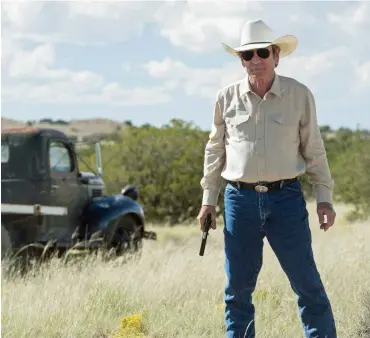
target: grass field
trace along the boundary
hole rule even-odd
[[[141,260],[123,263],[118,260],[107,262],[91,259],[68,264],[53,260],[50,265],[44,265],[41,272],[26,278],[2,278],[2,338],[51,338],[62,337],[75,338],[131,337],[224,338],[223,305],[223,289],[225,281],[223,265],[222,225],[219,221],[217,230],[210,233],[204,258],[199,256],[200,232],[198,226],[157,229],[160,239],[156,242],[146,242]],[[366,312],[365,292],[370,290],[370,223],[347,224],[343,221],[344,207],[337,208],[338,217],[336,226],[326,233],[319,230],[313,205],[309,205],[315,257],[333,307],[338,327],[338,338],[370,338],[370,299],[368,295]],[[264,264],[258,280],[254,300],[256,307],[256,324],[257,338],[295,338],[304,337],[297,313],[296,300],[287,280],[266,241],[264,255]],[[139,313],[144,311],[142,335],[130,335],[122,330],[112,333],[119,328],[121,318]]]

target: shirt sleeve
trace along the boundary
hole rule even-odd
[[[203,189],[203,194],[202,205],[211,205],[216,206],[221,187],[222,181],[221,173],[225,162],[225,145],[224,141],[225,131],[225,123],[222,117],[220,106],[219,95],[217,95],[217,99],[215,104],[212,125],[211,132],[209,135],[209,139],[205,147],[204,168],[204,175],[201,180],[201,185]]]
[[[306,171],[310,184],[312,184],[313,190],[317,203],[324,202],[332,203],[332,193],[334,185],[331,175],[327,158],[326,151],[317,120],[316,106],[314,97],[311,91],[307,89],[305,110],[301,120],[300,129],[301,153],[306,162]]]

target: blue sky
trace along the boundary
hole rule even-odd
[[[316,1],[308,2],[198,1],[162,1],[88,2],[47,1],[2,2],[2,116],[20,120],[28,120],[44,118],[64,119],[107,118],[120,121],[131,120],[136,126],[145,123],[161,125],[174,118],[192,121],[203,129],[210,129],[213,105],[216,93],[220,88],[245,75],[237,59],[226,53],[221,46],[221,41],[235,46],[239,44],[241,27],[247,19],[262,19],[278,34],[294,34],[299,42],[296,52],[281,60],[277,73],[293,77],[307,85],[315,95],[319,122],[333,127],[370,128],[370,2],[329,2]]]

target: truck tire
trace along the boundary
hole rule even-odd
[[[2,224],[1,227],[1,260],[12,255],[13,251],[13,246],[11,240],[11,239],[7,230]]]
[[[108,249],[114,249],[115,253],[119,255],[126,253],[137,253],[141,251],[142,246],[143,234],[141,225],[140,225],[133,215],[128,214],[117,220],[115,223],[108,231],[106,239],[106,242]]]

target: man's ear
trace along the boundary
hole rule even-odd
[[[279,59],[280,49],[278,46],[273,46],[272,48],[274,60],[275,62],[275,69],[278,66],[280,58]]]

